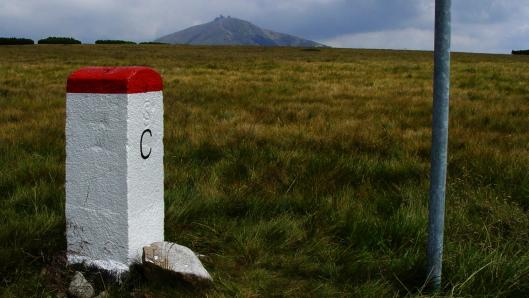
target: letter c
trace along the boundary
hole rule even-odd
[[[150,129],[147,129],[142,132],[140,140],[140,153],[142,158],[144,159],[148,159],[152,151],[152,148],[149,148],[149,153],[148,151],[147,155],[144,155],[143,150],[143,138],[146,133],[148,133],[152,138],[152,133]]]

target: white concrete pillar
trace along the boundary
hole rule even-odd
[[[82,263],[119,274],[127,271],[132,263],[141,261],[142,247],[164,239],[163,152],[163,87],[160,75],[149,67],[85,67],[74,72],[68,77],[66,111],[66,193],[67,259],[70,264]]]

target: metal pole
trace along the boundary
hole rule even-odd
[[[435,32],[434,87],[432,130],[431,169],[431,179],[429,197],[429,215],[428,238],[428,247],[427,251],[428,265],[427,271],[429,280],[434,291],[438,291],[441,287],[443,244],[444,221],[445,209],[445,194],[447,163],[448,128],[449,102],[450,70],[451,16],[451,0],[435,0]]]

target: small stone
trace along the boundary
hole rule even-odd
[[[77,271],[74,276],[69,286],[68,290],[68,294],[71,296],[78,298],[89,298],[93,297],[95,293],[93,288],[91,284],[86,280],[82,273]]]
[[[196,286],[201,285],[211,285],[213,280],[195,253],[190,249],[184,246],[169,242],[156,242],[148,246],[143,247],[143,255],[142,260],[144,265],[151,268],[158,269],[171,272],[176,274],[186,281]]]

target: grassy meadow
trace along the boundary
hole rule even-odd
[[[138,276],[119,286],[100,281],[97,287],[107,289],[115,296],[156,297],[194,296],[225,297],[392,297],[425,295],[426,232],[431,132],[432,52],[331,49],[314,50],[252,47],[205,47],[146,45],[0,46],[0,297],[53,297],[67,289],[72,270],[65,267],[64,171],[65,86],[67,75],[79,67],[93,65],[148,65],[158,70],[164,79],[165,129],[165,239],[187,246],[205,256],[204,264],[216,281],[214,288],[196,291],[182,284],[147,282]],[[529,56],[453,54],[444,274],[442,296],[467,297],[528,297],[529,289]]]

